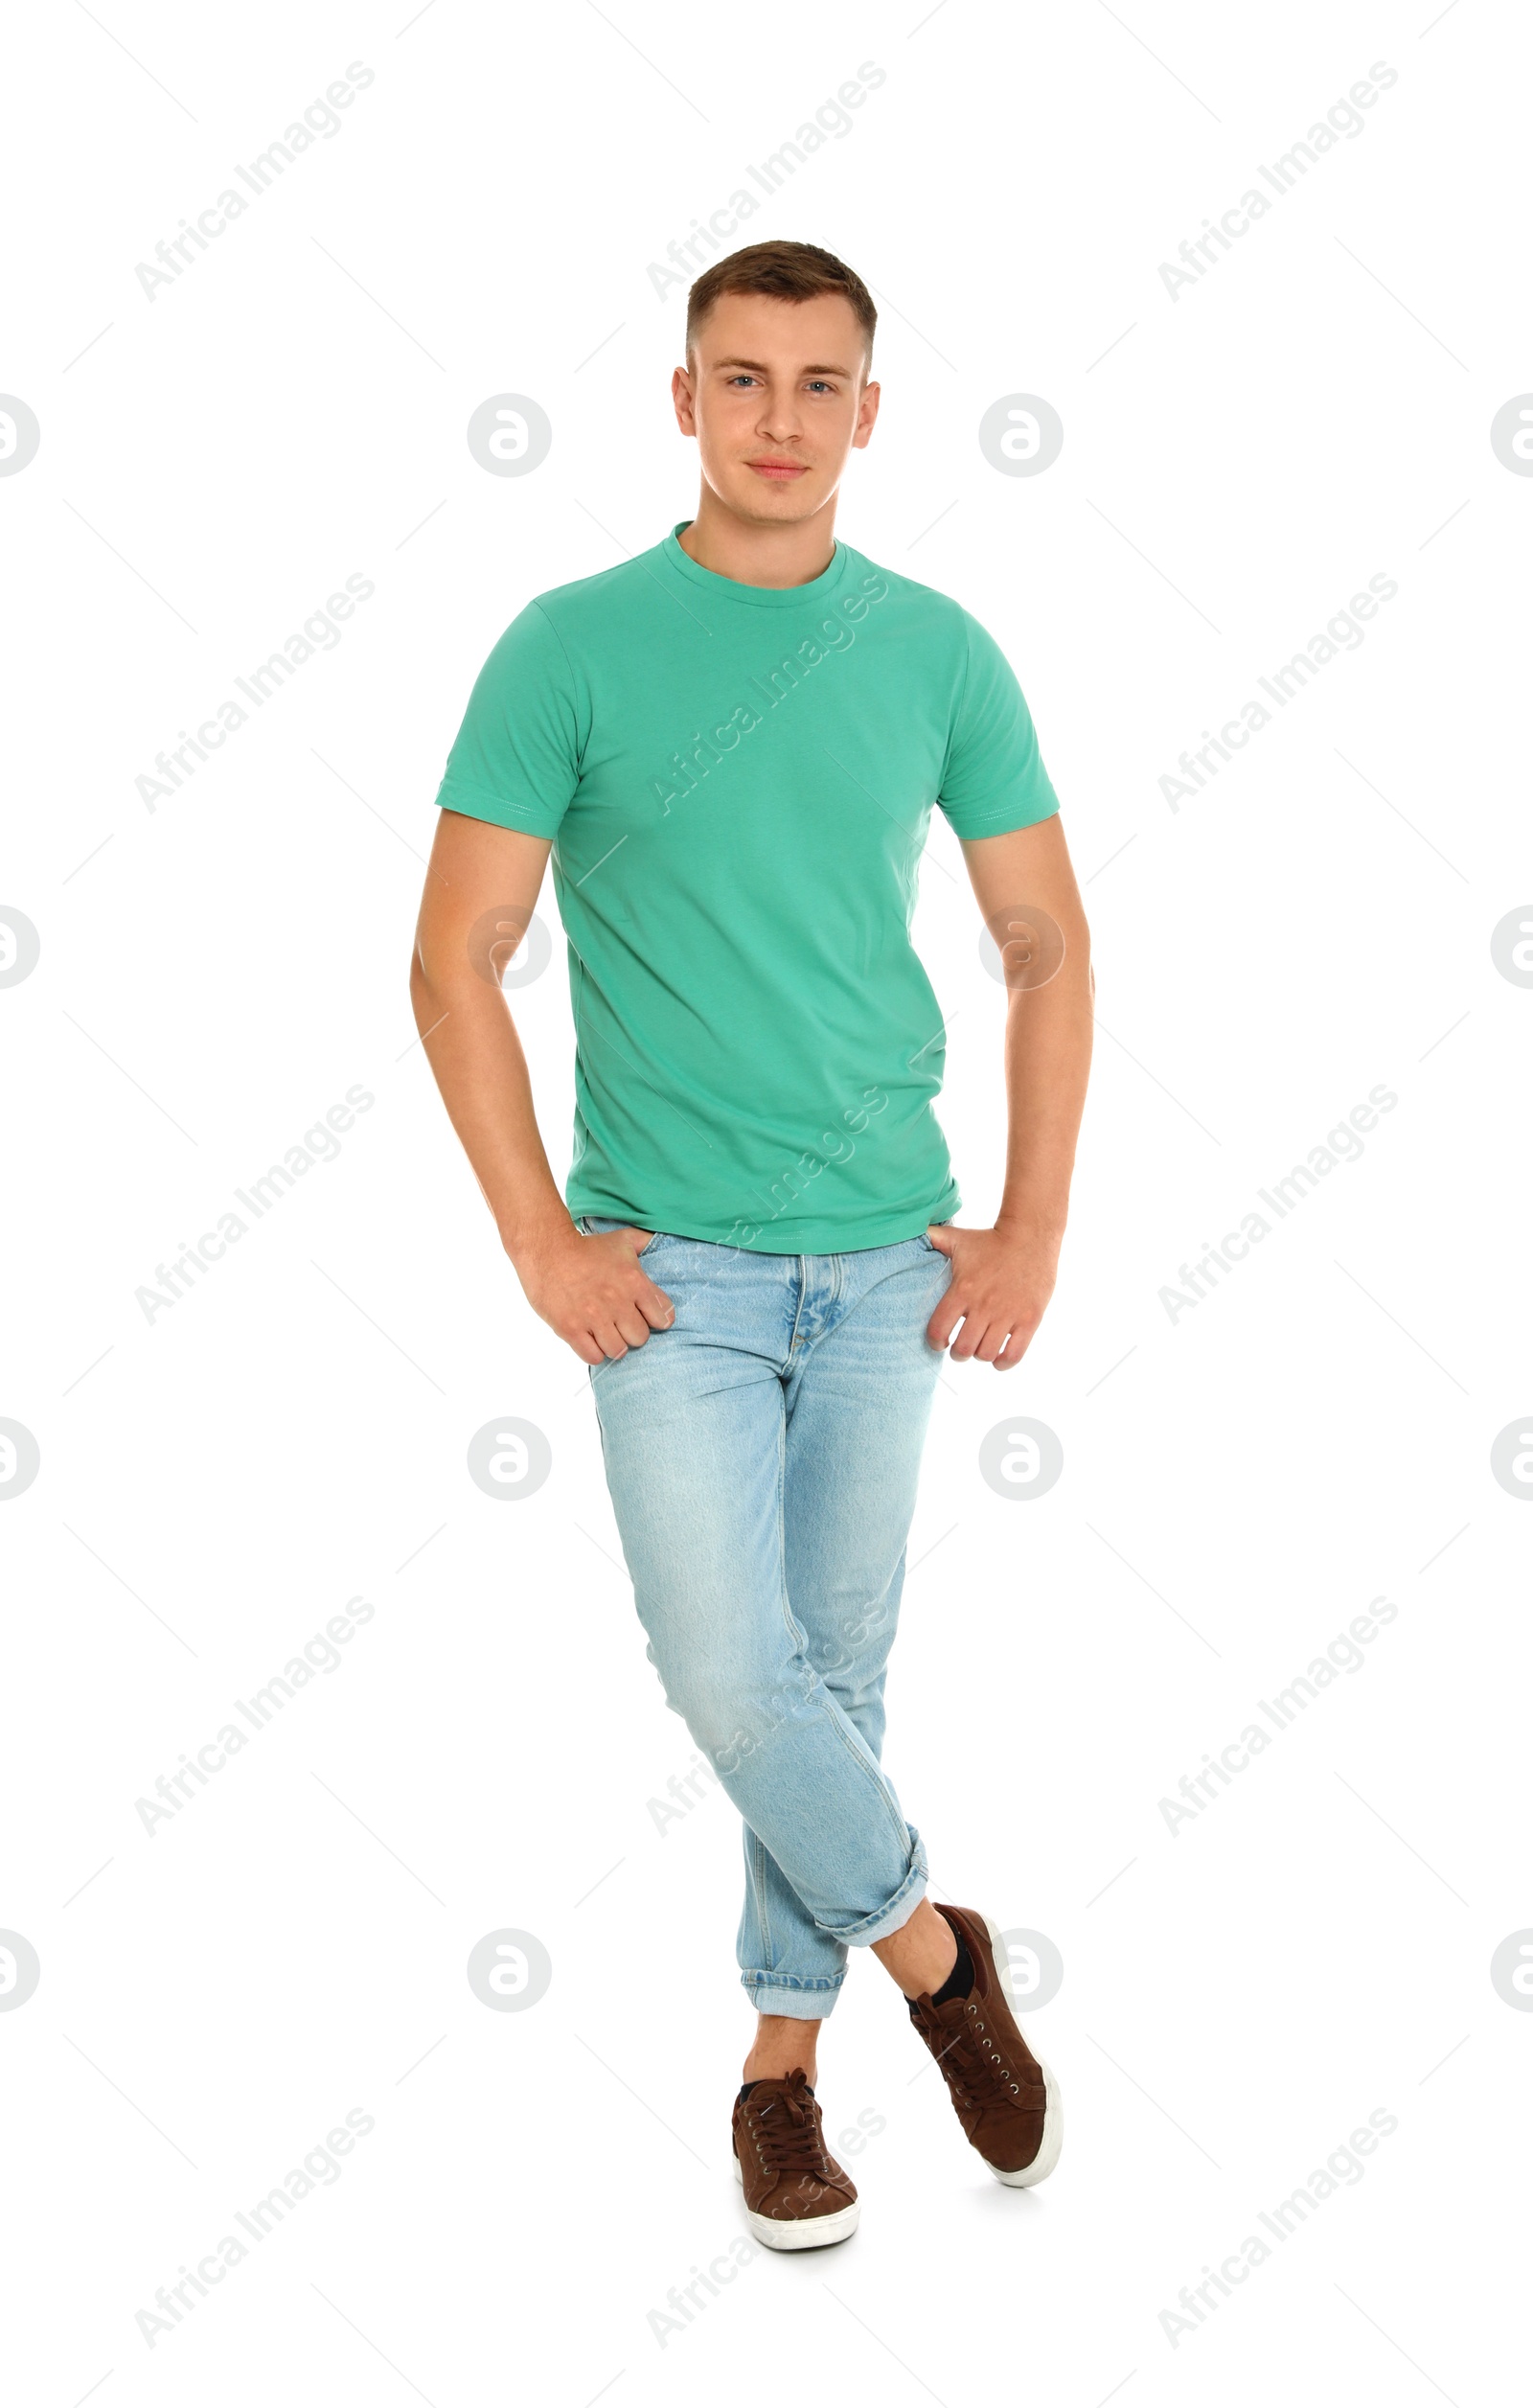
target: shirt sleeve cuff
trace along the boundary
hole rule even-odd
[[[435,798],[437,808],[449,810],[460,814],[553,840],[557,834],[561,814],[551,813],[547,806],[529,796],[516,798],[496,795],[455,779],[445,779]]]

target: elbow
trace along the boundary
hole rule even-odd
[[[437,1003],[436,991],[428,975],[418,943],[412,949],[409,971],[409,992],[418,1025],[423,1025],[423,1015]]]

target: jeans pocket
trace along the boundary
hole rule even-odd
[[[608,1232],[629,1225],[610,1217],[603,1216],[582,1215],[576,1225],[581,1234],[587,1235]],[[647,1255],[665,1233],[654,1230],[638,1252],[642,1256]]]

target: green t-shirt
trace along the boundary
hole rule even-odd
[[[577,1046],[574,1153],[565,1196],[570,1210],[770,1253],[831,1252],[891,1245],[954,1214],[961,1201],[933,1105],[945,1069],[943,1017],[910,938],[918,868],[934,800],[962,838],[997,834],[1041,821],[1059,809],[1018,680],[993,638],[948,596],[876,566],[842,541],[819,578],[785,590],[741,584],[702,568],[675,540],[687,522],[629,562],[538,596],[506,630],[476,681],[437,800],[452,812],[554,839],[555,888],[565,931]]]

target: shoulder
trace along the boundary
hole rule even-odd
[[[592,575],[547,589],[534,597],[520,616],[535,614],[570,647],[591,632],[599,631],[615,622],[630,621],[635,609],[647,608],[652,594],[652,569],[647,555],[639,555]]]
[[[970,633],[978,626],[953,598],[939,589],[886,567],[849,546],[845,585],[847,592],[861,592],[883,607],[893,606],[889,612],[917,626],[931,639],[949,642],[960,654],[965,650]]]
[[[629,561],[603,572],[541,591],[526,602],[494,641],[485,667],[499,672],[540,673],[557,678],[566,677],[588,649],[626,625],[631,627],[635,608],[644,607],[646,575],[638,561]]]
[[[613,599],[628,600],[643,582],[644,570],[637,557],[588,576],[551,587],[534,597],[529,607],[538,608],[554,621],[580,616],[584,610],[599,609]]]

